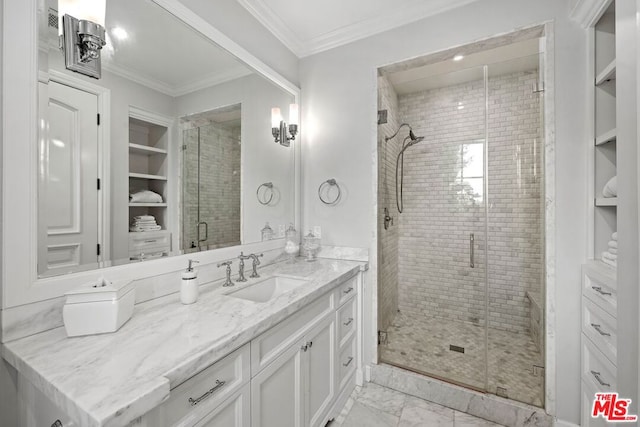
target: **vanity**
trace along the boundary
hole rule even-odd
[[[118,331],[112,334],[67,338],[63,327],[7,343],[3,349],[3,356],[18,372],[25,418],[35,426],[55,425],[58,419],[63,426],[284,426],[322,426],[340,410],[354,387],[358,358],[357,326],[359,322],[358,298],[362,291],[362,273],[368,266],[362,262],[322,259],[312,263],[297,259],[294,263],[280,262],[261,269],[259,278],[224,289],[219,281],[203,286],[200,299],[193,305],[181,305],[177,293],[136,305],[133,317]],[[232,295],[263,284],[273,277],[297,281],[298,285],[261,302]]]

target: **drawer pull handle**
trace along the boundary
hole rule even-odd
[[[353,287],[349,287],[349,288],[343,291],[345,295],[346,294],[347,294],[353,291]]]
[[[158,241],[155,239],[153,240],[145,240],[144,243],[155,243]]]
[[[192,405],[190,406],[194,406],[196,405],[211,395],[216,391],[218,390],[226,384],[226,381],[224,381],[216,380],[216,385],[201,396],[195,399],[191,398],[188,399],[188,402]]]
[[[592,285],[592,289],[599,293],[599,294],[603,295],[607,295],[611,296],[612,295],[611,292],[607,292],[603,291],[601,287],[593,286]]]
[[[63,424],[62,423],[59,419],[55,421],[51,426],[52,427],[63,427]]]
[[[348,321],[344,323],[344,326],[348,326],[352,323],[354,319],[352,318],[348,318]]]
[[[603,331],[602,332],[601,325],[593,323],[591,323],[591,325],[600,335],[605,336],[611,336],[611,334]]]
[[[600,377],[600,372],[598,372],[591,370],[591,374],[593,375],[600,385],[608,387],[611,387],[611,385],[603,381]]]
[[[343,363],[344,368],[345,367],[349,366],[349,365],[353,360],[354,358],[353,357],[349,357],[346,363]]]

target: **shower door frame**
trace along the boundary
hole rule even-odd
[[[483,46],[494,44],[502,45],[521,40],[539,38],[543,45],[543,50],[540,54],[543,59],[543,66],[540,71],[544,85],[543,120],[542,127],[544,138],[544,242],[543,250],[544,264],[544,342],[545,377],[544,382],[544,403],[543,408],[548,415],[556,416],[556,327],[555,308],[556,304],[555,255],[555,117],[554,100],[555,96],[554,59],[554,25],[550,20],[510,32],[498,34],[463,45],[451,47],[440,51],[421,54],[413,56],[422,58],[432,55],[436,58],[452,57],[455,52],[462,50],[471,51],[474,45]],[[378,351],[378,239],[379,208],[378,203],[378,127],[373,125],[371,142],[374,154],[372,164],[372,197],[374,208],[372,214],[373,236],[370,246],[370,262],[371,266],[370,279],[372,284],[370,313],[363,313],[371,320],[369,335],[365,334],[363,348],[363,362],[365,366],[365,380],[371,379],[369,362],[376,365],[380,363]],[[373,91],[377,93],[377,78],[379,69],[394,64],[383,64],[372,70]],[[377,112],[377,102],[373,106],[373,110]]]

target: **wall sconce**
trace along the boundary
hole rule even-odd
[[[61,47],[64,51],[66,68],[73,71],[98,79],[101,77],[101,68],[100,51],[106,43],[105,28],[106,0],[60,0],[59,5],[62,22]]]
[[[289,148],[291,140],[295,140],[295,137],[298,132],[298,104],[290,104],[289,125],[287,130],[287,124],[283,121],[280,108],[272,108],[272,134],[276,143],[278,143]]]

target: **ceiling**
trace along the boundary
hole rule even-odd
[[[490,49],[479,50],[471,53],[467,52],[460,61],[446,60],[421,66],[397,67],[402,70],[386,73],[398,96],[441,87],[445,87],[482,79],[484,75],[484,65],[487,65],[488,78],[523,71],[537,70],[539,68],[541,47],[538,37],[526,40],[520,41]]]
[[[325,0],[321,1],[297,0],[236,0],[243,6],[284,44],[299,57],[308,56],[326,50],[431,16],[479,0]]]

